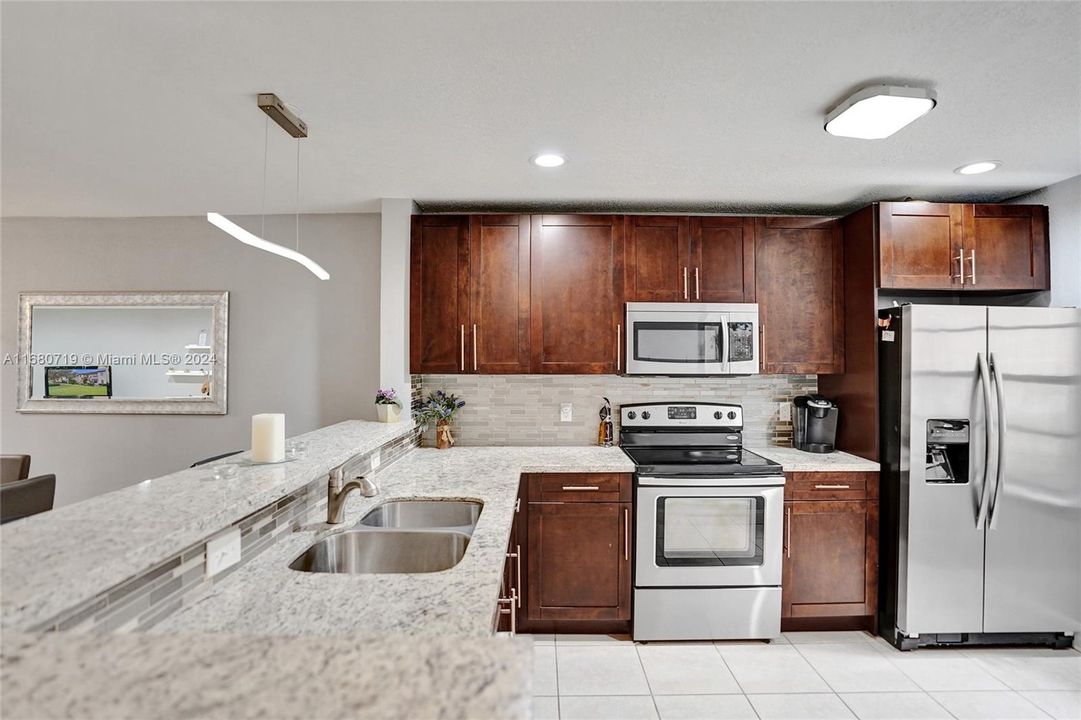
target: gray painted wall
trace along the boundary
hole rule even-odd
[[[1081,307],[1081,175],[1079,175],[1009,201],[1015,203],[1046,204],[1049,209],[1049,225],[1051,278],[1050,307]]]
[[[67,504],[180,469],[203,457],[250,446],[250,415],[260,412],[285,412],[287,436],[351,418],[376,419],[372,400],[378,382],[380,226],[379,215],[342,214],[301,216],[301,248],[328,269],[332,279],[322,282],[297,264],[241,244],[199,217],[105,219],[4,218],[0,224],[0,355],[17,351],[17,298],[20,291],[79,290],[230,290],[229,389],[227,416],[158,416],[22,415],[15,412],[16,367],[0,366],[0,451],[32,454],[32,472],[57,474],[57,505]],[[287,244],[294,236],[292,216],[267,217],[266,237]],[[258,233],[259,218],[233,218]]]

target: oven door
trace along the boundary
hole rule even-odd
[[[781,582],[781,553],[783,514],[783,487],[683,487],[639,486],[636,498],[636,587],[686,587],[779,586]]]
[[[754,374],[758,372],[758,310],[756,304],[627,303],[627,373],[633,375],[707,375]]]

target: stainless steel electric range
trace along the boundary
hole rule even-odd
[[[634,640],[767,639],[780,637],[784,475],[780,465],[742,448],[743,411],[740,405],[689,402],[621,405],[620,445],[635,463],[636,535],[633,636]]]

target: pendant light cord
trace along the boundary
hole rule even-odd
[[[265,116],[264,151],[263,186],[262,193],[261,220],[261,226],[260,237],[265,238],[265,214],[267,186],[267,169],[269,126],[269,116]]]
[[[296,199],[295,203],[296,219],[296,248],[298,252],[300,250],[299,235],[299,212],[300,190],[300,138],[296,138]]]

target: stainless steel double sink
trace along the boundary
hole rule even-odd
[[[289,565],[291,569],[304,572],[360,574],[365,573],[425,573],[446,570],[458,564],[464,556],[483,505],[475,501],[404,500],[389,502],[372,509],[351,529],[325,538],[315,543]]]

